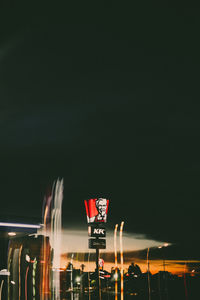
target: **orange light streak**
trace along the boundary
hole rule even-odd
[[[44,220],[44,232],[43,249],[43,257],[44,263],[42,267],[42,300],[46,299],[44,298],[46,293],[47,286],[46,282],[47,280],[46,276],[47,278],[46,270],[46,266],[47,262],[45,261],[47,260],[46,255],[46,220],[48,211],[48,207],[47,205],[45,209]]]
[[[123,250],[122,237],[122,233],[124,224],[123,220],[121,223],[120,230],[120,250],[121,266],[121,300],[125,299],[124,298],[124,292],[123,294],[124,290],[123,275],[124,271],[123,262]]]
[[[116,239],[118,224],[115,225],[114,236],[114,243],[115,259],[115,300],[117,300],[117,294],[118,290],[117,279],[118,274],[117,267],[117,250]]]
[[[27,279],[29,268],[29,266],[27,266],[25,278],[25,300],[27,300]]]

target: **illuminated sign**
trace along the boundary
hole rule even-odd
[[[92,249],[106,249],[106,240],[104,239],[94,239],[90,238],[89,241],[89,248]]]
[[[106,232],[105,228],[101,226],[102,227],[96,226],[92,226],[92,225],[88,227],[88,235],[92,237],[106,237]]]
[[[99,267],[103,268],[104,264],[104,260],[101,258],[99,258]]]
[[[93,199],[85,200],[85,205],[87,217],[87,222],[90,223],[106,223],[107,219],[107,214],[108,210],[109,200],[108,200],[104,198],[96,198],[98,199]]]

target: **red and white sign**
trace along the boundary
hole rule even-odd
[[[99,258],[99,267],[103,268],[104,264],[104,260],[101,258]]]
[[[108,200],[104,198],[98,198],[96,199],[92,199],[86,200],[84,201],[86,210],[87,218],[87,222],[90,223],[102,223],[100,222],[106,223],[107,219],[107,214],[108,210],[109,200]]]

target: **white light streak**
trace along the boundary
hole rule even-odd
[[[18,223],[14,223],[0,222],[0,226],[5,227],[10,227],[25,228],[41,228],[41,227],[40,225],[26,224]]]

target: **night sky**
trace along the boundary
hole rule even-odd
[[[88,198],[102,196],[110,199],[110,208],[108,218],[109,227],[124,220],[126,232],[143,233],[155,239],[172,242],[180,242],[192,245],[198,243],[199,235],[200,163],[200,114],[199,91],[200,46],[199,41],[200,15],[193,2],[143,1],[65,1],[59,3],[19,1],[14,3],[10,1],[1,9],[0,28],[0,159],[1,220],[18,221],[41,222],[42,203],[45,192],[55,179],[64,177],[63,226],[86,226],[86,219],[83,201]]]

